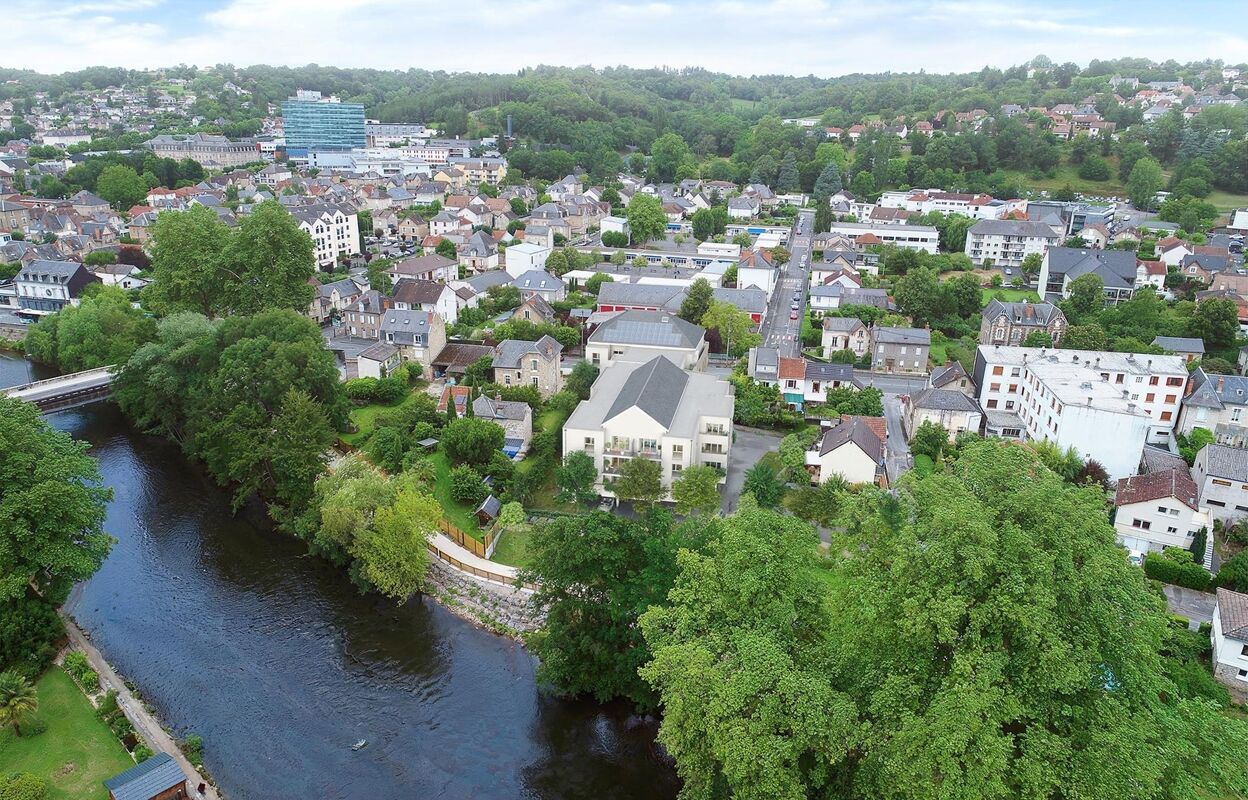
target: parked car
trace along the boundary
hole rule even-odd
[[[795,309],[791,311],[790,316],[790,320],[797,320],[798,318],[798,311]]]

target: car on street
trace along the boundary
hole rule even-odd
[[[798,312],[796,309],[792,309],[790,315],[790,320],[797,320],[798,318]]]

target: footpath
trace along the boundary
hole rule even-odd
[[[97,672],[102,690],[116,689],[118,704],[149,748],[156,752],[165,752],[175,759],[187,775],[192,797],[196,800],[221,800],[221,795],[184,756],[174,739],[166,732],[157,719],[126,686],[121,678],[73,620],[61,614],[72,646],[85,654],[92,668]],[[201,784],[206,785],[206,791],[201,793],[195,790]]]

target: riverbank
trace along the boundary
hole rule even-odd
[[[172,736],[167,732],[156,717],[132,692],[121,677],[103,656],[73,619],[62,612],[61,614],[72,648],[82,651],[99,677],[101,691],[116,690],[118,706],[130,721],[136,732],[153,752],[165,752],[175,759],[187,776],[192,798],[196,800],[222,800],[222,796],[203,774],[187,759]],[[205,785],[205,792],[196,791],[200,785]]]

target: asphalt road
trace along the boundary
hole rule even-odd
[[[888,434],[886,442],[885,465],[890,485],[904,473],[913,467],[913,460],[902,423],[900,398],[899,394],[885,394],[883,398],[884,413]]]
[[[800,339],[801,316],[806,306],[806,277],[810,255],[814,216],[813,210],[802,210],[797,214],[802,234],[796,236],[796,226],[790,237],[789,245],[790,259],[784,268],[770,299],[767,314],[760,328],[763,346],[777,348],[782,357],[796,357],[800,355],[801,346]],[[798,319],[790,319],[793,303],[798,305]]]
[[[782,434],[778,432],[735,426],[734,430],[735,436],[732,446],[725,484],[722,488],[721,497],[721,508],[724,514],[730,513],[736,509],[744,482],[746,471],[760,460],[767,451],[777,450]]]
[[[1200,623],[1211,622],[1215,599],[1215,594],[1200,592],[1182,587],[1167,584],[1163,586],[1170,612],[1188,618],[1192,629],[1198,628]]]

